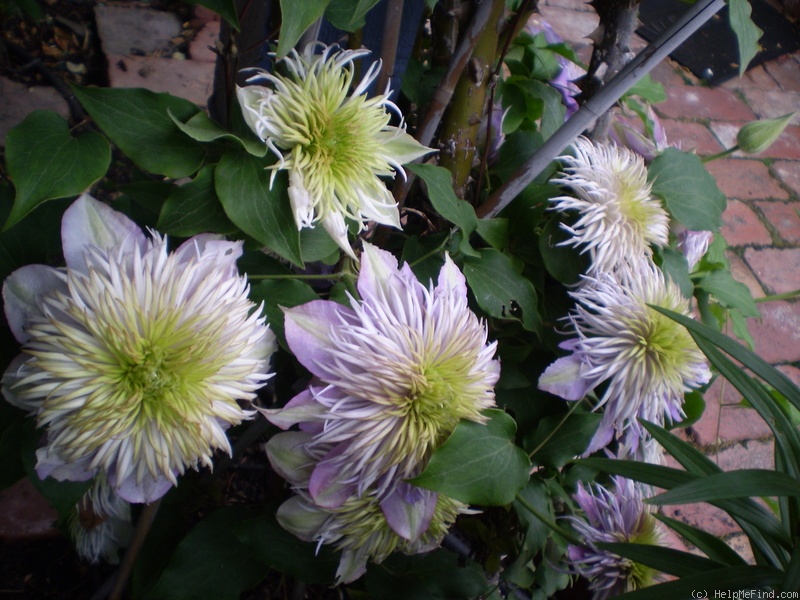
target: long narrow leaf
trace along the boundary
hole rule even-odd
[[[734,591],[771,588],[781,584],[784,576],[782,571],[768,567],[756,566],[737,567],[728,567],[694,575],[687,576],[677,580],[646,588],[618,596],[618,600],[674,600],[680,598],[713,598],[716,591]]]
[[[743,565],[747,564],[744,559],[724,542],[715,536],[705,531],[683,522],[660,514],[655,514],[654,517],[661,521],[713,560],[724,565]]]
[[[713,560],[683,551],[647,544],[625,543],[602,543],[597,546],[615,554],[655,569],[661,572],[678,577],[683,577],[699,573],[703,573],[722,568],[726,566]]]
[[[660,495],[647,499],[648,504],[664,505],[714,501],[749,497],[786,496],[800,496],[800,481],[780,472],[763,469],[743,469],[733,471],[717,473],[678,486]]]
[[[652,306],[653,309],[668,316],[688,329],[695,339],[699,336],[709,341],[745,366],[779,392],[800,411],[800,389],[785,375],[753,352],[721,333],[688,317],[657,306]]]
[[[794,548],[782,587],[783,590],[789,591],[800,590],[800,538],[795,538],[794,544]]]
[[[721,469],[703,453],[694,447],[658,425],[645,421],[640,422],[659,444],[689,472],[698,475],[706,475],[721,472]]]

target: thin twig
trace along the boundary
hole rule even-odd
[[[451,99],[458,81],[473,51],[482,30],[487,26],[494,4],[498,2],[504,3],[504,0],[484,0],[476,10],[469,25],[461,39],[449,65],[448,71],[435,90],[428,111],[422,120],[417,131],[416,138],[424,147],[429,145]],[[401,207],[415,178],[414,173],[408,173],[406,180],[398,179],[395,188],[395,199]]]
[[[585,104],[541,146],[527,162],[476,211],[480,218],[490,218],[495,216],[532,182],[564,149],[594,121],[612,107],[619,98],[724,6],[724,0],[700,0],[658,38],[643,50],[606,85]]]

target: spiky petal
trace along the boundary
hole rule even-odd
[[[314,54],[320,44],[309,44],[302,55],[294,51],[282,61],[288,72],[286,76],[262,71],[248,82],[265,81],[269,86],[251,85],[236,90],[246,122],[279,158],[273,176],[279,168],[289,171],[289,195],[298,229],[320,222],[341,248],[355,258],[347,238],[346,217],[363,227],[367,220],[400,228],[399,213],[392,195],[380,178],[403,172],[401,165],[432,151],[416,142],[403,128],[389,125],[390,115],[386,109],[399,112],[389,99],[390,92],[368,98],[365,92],[377,77],[381,63],[374,62],[356,89],[349,93],[354,77],[354,61],[370,52],[363,50],[354,51],[323,47],[321,54]]]
[[[268,377],[268,360],[275,347],[274,336],[247,297],[248,283],[237,272],[235,261],[241,253],[241,244],[209,235],[194,236],[170,254],[165,239],[155,234],[148,240],[132,221],[85,194],[66,211],[62,225],[66,271],[35,265],[16,270],[3,285],[7,318],[25,353],[6,370],[3,391],[9,401],[36,414],[39,427],[47,429],[47,444],[37,452],[39,477],[84,481],[101,473],[117,494],[131,502],[150,502],[165,494],[187,467],[210,466],[215,450],[231,451],[224,429],[251,417],[254,412],[240,407],[240,401],[249,402]]]
[[[130,504],[115,494],[103,476],[99,476],[94,482],[70,515],[68,524],[70,533],[80,557],[94,564],[102,560],[110,564],[115,564],[119,561],[118,550],[127,546],[133,533],[131,518]]]
[[[561,243],[582,248],[582,252],[589,252],[592,259],[589,274],[614,271],[622,260],[632,257],[652,257],[651,245],[664,246],[668,241],[669,218],[660,201],[652,196],[643,159],[629,150],[612,145],[597,145],[585,138],[578,138],[573,145],[574,154],[560,157],[565,165],[565,175],[551,181],[564,187],[573,194],[551,198],[553,208],[560,211],[577,213],[577,220],[571,225],[561,224],[573,237]]]
[[[590,453],[607,445],[616,432],[618,440],[626,433],[633,437],[622,440],[631,451],[636,451],[637,440],[644,435],[637,418],[660,423],[680,419],[683,415],[682,406],[684,393],[708,383],[711,376],[705,358],[685,328],[647,305],[655,305],[689,316],[689,304],[674,283],[665,279],[660,270],[648,261],[641,261],[622,278],[602,273],[593,278],[587,277],[583,286],[571,294],[577,304],[569,319],[578,337],[561,345],[572,352],[549,366],[540,378],[538,387],[568,400],[578,400],[602,382],[607,382],[607,387],[600,399],[604,412],[600,426],[586,452]]]
[[[419,282],[407,264],[400,269],[393,255],[366,243],[362,258],[358,286],[362,301],[351,300],[350,308],[322,299],[286,311],[286,339],[293,353],[316,378],[310,386],[282,409],[267,412],[271,421],[285,429],[297,423],[315,434],[315,444],[330,444],[330,451],[316,465],[310,480],[310,493],[317,505],[334,507],[377,483],[379,495],[387,488],[382,482],[408,478],[419,463],[451,433],[461,419],[483,422],[482,411],[494,405],[494,387],[499,375],[499,364],[493,359],[496,343],[487,344],[487,328],[468,308],[464,277],[448,256],[440,273],[437,286],[426,287]]]
[[[645,505],[641,488],[631,480],[615,477],[613,492],[595,483],[585,488],[580,482],[574,498],[584,513],[585,518],[570,517],[574,528],[585,544],[580,546],[570,545],[567,551],[567,557],[573,572],[586,578],[593,593],[592,600],[603,600],[648,586],[654,582],[657,571],[598,547],[600,543],[619,542],[659,545],[662,537],[657,522]]]

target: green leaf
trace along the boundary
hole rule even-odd
[[[667,101],[667,95],[663,84],[653,80],[649,73],[634,84],[628,91],[626,96],[637,96],[646,100],[650,104],[655,104]]]
[[[711,559],[724,565],[746,565],[746,561],[723,541],[715,536],[707,532],[683,522],[666,516],[661,514],[655,513],[653,516],[664,523],[704,553]]]
[[[698,286],[714,296],[719,301],[721,305],[727,308],[739,308],[743,317],[760,317],[760,313],[749,289],[746,285],[734,279],[730,271],[722,269],[710,272],[698,281]]]
[[[363,27],[365,23],[365,18],[367,14],[380,0],[338,0],[328,5],[325,11],[325,18],[335,27],[344,31],[353,32]]]
[[[426,182],[430,201],[437,213],[460,228],[464,236],[460,248],[461,252],[469,256],[478,256],[469,244],[468,237],[477,229],[478,220],[473,207],[466,201],[458,198],[453,190],[450,171],[441,167],[431,165],[409,164],[404,167],[413,172]]]
[[[502,218],[493,218],[489,219],[479,219],[477,225],[477,231],[480,236],[495,249],[502,251],[507,247],[509,239],[509,224],[508,219]]]
[[[664,573],[678,577],[682,577],[698,573],[704,573],[725,566],[710,559],[674,549],[645,544],[609,542],[597,544],[601,548],[633,561],[650,567]]]
[[[312,228],[303,228],[300,232],[301,255],[304,263],[309,263],[319,261],[327,262],[329,264],[335,263],[340,257],[339,247],[322,226],[316,226]]]
[[[240,137],[226,130],[210,119],[206,113],[201,111],[193,115],[184,123],[169,112],[170,116],[177,127],[187,135],[198,142],[208,143],[218,140],[230,140],[235,142],[250,154],[259,157],[264,157],[268,150],[267,145],[252,134]]]
[[[237,230],[227,217],[215,192],[213,173],[213,167],[208,166],[201,169],[193,180],[173,190],[168,197],[163,206],[158,220],[157,229],[166,234],[183,237],[187,237],[206,232],[217,233],[231,233]]]
[[[240,31],[240,26],[234,0],[185,0],[190,4],[194,4],[203,6],[211,10],[219,15],[236,31]]]
[[[645,588],[618,596],[618,600],[673,600],[687,598],[714,598],[716,592],[762,589],[779,585],[783,577],[781,570],[768,567],[748,566],[727,567],[687,576],[677,580]]]
[[[229,219],[243,231],[281,256],[298,266],[303,266],[298,229],[295,223],[287,192],[287,178],[284,171],[277,174],[274,185],[270,188],[270,171],[265,171],[263,161],[246,153],[235,151],[231,151],[224,154],[216,168],[214,174],[216,192]]]
[[[695,447],[679,438],[662,427],[648,421],[640,420],[641,424],[656,441],[685,469],[690,473],[696,475],[708,475],[722,472],[718,465]]]
[[[585,451],[598,427],[602,415],[595,413],[573,413],[562,423],[564,415],[555,415],[547,417],[541,420],[539,426],[533,434],[530,441],[526,440],[526,448],[535,448],[531,455],[532,463],[559,469]]]
[[[366,584],[370,599],[378,600],[469,600],[480,597],[489,587],[481,566],[471,560],[465,560],[446,550],[438,550],[427,554],[409,556],[394,554],[379,565],[369,564],[366,576]]]
[[[281,307],[291,308],[320,298],[312,288],[305,283],[296,279],[268,279],[251,283],[250,298],[253,302],[258,303],[264,302],[264,309],[270,328],[277,337],[283,347],[288,348],[284,334],[284,314]]]
[[[256,518],[237,522],[233,527],[233,532],[241,543],[247,546],[249,554],[266,566],[296,578],[306,583],[327,584],[333,582],[339,560],[339,553],[334,552],[331,546],[327,545],[320,546],[316,544],[302,541],[279,525],[275,517],[277,505]]]
[[[235,534],[237,526],[254,518],[258,514],[251,509],[240,506],[229,506],[218,509],[203,519],[184,539],[177,547],[150,596],[170,600],[238,600],[242,592],[251,588],[261,581],[266,575],[264,565],[254,557],[249,547],[238,540]]]
[[[280,0],[280,4],[282,20],[276,58],[280,59],[288,54],[308,28],[318,19],[322,17],[331,0]]]
[[[573,237],[560,226],[560,222],[556,219],[550,219],[545,226],[539,237],[539,248],[545,267],[550,275],[558,281],[567,285],[579,283],[581,274],[586,272],[590,262],[588,253],[581,253],[574,246],[560,245]]]
[[[496,318],[516,320],[520,321],[526,330],[535,332],[539,330],[541,323],[538,311],[536,292],[532,283],[521,274],[521,269],[515,267],[508,256],[494,249],[480,249],[480,259],[466,258],[463,272],[479,306],[489,315]]]
[[[702,416],[705,410],[706,404],[704,396],[702,393],[696,390],[684,394],[684,400],[682,408],[685,415],[682,420],[674,422],[669,425],[669,429],[682,428],[690,426],[697,422]]]
[[[441,493],[465,503],[487,506],[511,504],[517,492],[528,482],[530,464],[527,455],[514,444],[516,425],[513,419],[502,410],[492,409],[482,413],[489,419],[485,425],[463,420],[447,440],[434,452],[425,471],[410,481],[415,485]]]
[[[70,135],[68,123],[56,113],[49,111],[34,111],[20,124],[9,131],[6,138],[6,159],[9,175],[16,189],[16,199],[4,227],[5,231],[18,222],[38,205],[48,200],[78,195],[83,192],[104,175],[110,165],[111,151],[108,143],[102,135],[91,131],[85,132],[74,137]]]
[[[734,32],[737,38],[739,51],[739,75],[742,76],[746,70],[749,63],[755,57],[759,50],[758,41],[763,33],[755,24],[751,18],[752,9],[748,0],[728,0],[729,10],[729,20],[731,28]]]
[[[652,183],[652,192],[664,201],[667,209],[674,218],[691,230],[703,230],[718,231],[722,224],[722,214],[726,207],[727,201],[725,196],[719,189],[714,179],[704,166],[701,160],[697,155],[680,151],[674,148],[668,148],[650,163],[648,178]]]
[[[531,557],[544,548],[551,531],[549,527],[527,509],[519,500],[514,500],[513,507],[521,523],[525,525],[525,535],[523,543],[526,556]],[[543,481],[538,478],[532,478],[529,482],[519,493],[523,500],[535,508],[543,515],[549,518],[551,522],[555,522],[551,498]]]
[[[680,252],[669,248],[665,248],[660,251],[661,262],[660,267],[663,272],[679,287],[682,294],[685,298],[692,298],[694,291],[694,285],[689,275],[689,270],[688,263],[685,256]]]
[[[657,505],[664,505],[714,501],[759,496],[800,496],[800,481],[783,473],[762,469],[743,469],[709,475],[703,478],[683,484],[650,499],[646,502]]]
[[[186,121],[201,109],[187,100],[164,93],[156,93],[143,89],[90,88],[73,85],[72,89],[81,103],[103,132],[138,166],[145,171],[177,179],[192,175],[200,166],[204,157],[204,148],[198,143],[188,140],[172,120]]]

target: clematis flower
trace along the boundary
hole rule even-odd
[[[291,431],[274,435],[266,445],[266,451],[273,468],[292,484],[296,494],[280,506],[276,517],[283,527],[304,541],[332,545],[342,553],[337,573],[337,583],[354,581],[364,573],[368,560],[379,564],[392,552],[399,551],[410,555],[429,551],[439,546],[449,527],[460,513],[473,513],[463,504],[446,496],[417,487],[396,479],[388,484],[388,489],[380,498],[371,489],[359,496],[354,494],[333,508],[317,505],[308,490],[317,462],[324,458],[330,445],[316,441],[312,432]]]
[[[559,158],[566,164],[564,177],[552,180],[570,191],[575,195],[550,198],[553,208],[560,211],[575,211],[579,217],[573,225],[560,225],[573,236],[561,244],[583,247],[583,252],[588,251],[592,259],[589,274],[614,270],[621,261],[631,257],[652,256],[651,243],[662,247],[668,243],[669,216],[658,200],[651,195],[643,159],[627,149],[611,145],[596,145],[582,136],[573,145],[575,156],[567,155]]]
[[[581,400],[588,391],[607,381],[607,386],[598,404],[604,408],[601,424],[585,453],[589,454],[606,446],[615,434],[628,451],[636,452],[638,442],[645,434],[636,418],[659,423],[678,420],[684,416],[682,406],[684,393],[701,386],[710,380],[711,374],[703,355],[685,328],[647,305],[654,305],[689,316],[689,305],[676,284],[664,278],[660,270],[649,261],[641,261],[620,280],[607,273],[585,278],[586,283],[571,295],[577,303],[569,318],[578,336],[560,345],[572,353],[557,360],[545,370],[539,381],[539,388],[569,400]]]
[[[308,388],[289,402],[284,408],[265,412],[269,420],[284,429],[300,423],[301,430],[314,433],[313,445],[326,447],[326,454],[317,461],[310,476],[309,493],[316,505],[329,508],[341,506],[351,495],[361,496],[375,484],[378,497],[390,492],[392,482],[412,477],[419,463],[450,434],[461,419],[483,422],[482,411],[494,405],[494,387],[499,375],[499,364],[493,357],[497,343],[487,344],[487,327],[468,309],[465,279],[448,256],[441,270],[436,287],[422,286],[406,263],[400,270],[396,260],[390,253],[366,243],[357,285],[362,301],[352,299],[350,308],[324,299],[286,310],[286,336],[289,347],[301,363],[315,376]]]
[[[120,548],[127,546],[133,533],[131,518],[130,504],[115,494],[102,475],[94,481],[91,487],[76,506],[68,522],[69,531],[80,557],[94,564],[98,563],[101,559],[110,564],[117,564],[119,560],[118,553]]]
[[[36,415],[38,426],[47,430],[47,442],[37,453],[37,474],[62,480],[83,481],[105,475],[113,491],[129,502],[151,502],[162,496],[188,467],[210,466],[215,449],[231,453],[225,430],[254,415],[239,405],[255,398],[256,392],[268,378],[268,360],[275,347],[274,337],[248,296],[247,280],[238,275],[235,262],[241,253],[241,242],[229,242],[216,235],[195,235],[170,255],[165,239],[154,232],[149,240],[131,220],[85,194],[69,207],[63,218],[62,233],[66,270],[39,265],[26,266],[12,273],[3,285],[6,316],[14,336],[23,344],[23,354],[10,365],[3,378],[3,391],[8,401]]]
[[[573,573],[581,575],[589,581],[589,589],[593,591],[592,600],[603,600],[652,585],[657,574],[655,570],[598,547],[599,543],[626,542],[653,545],[660,545],[663,537],[657,523],[644,503],[641,488],[631,480],[615,476],[613,492],[595,483],[586,488],[580,483],[574,498],[585,514],[585,520],[578,517],[570,517],[573,527],[584,542],[582,546],[570,545],[567,550],[567,558]]]
[[[378,75],[380,62],[373,63],[359,85],[349,94],[354,75],[353,62],[370,52],[366,50],[353,51],[324,47],[321,54],[314,55],[319,43],[311,43],[301,55],[295,51],[282,60],[288,72],[287,76],[261,71],[247,82],[264,81],[267,85],[237,86],[237,96],[247,124],[280,159],[273,169],[273,177],[280,168],[289,172],[289,196],[298,229],[310,227],[319,222],[343,250],[355,258],[347,238],[346,217],[355,221],[363,228],[366,220],[400,228],[399,213],[392,195],[380,178],[403,172],[401,165],[433,151],[417,143],[403,128],[389,125],[390,115],[386,109],[400,112],[389,99],[390,92],[368,98],[366,92]]]
[[[694,231],[682,228],[677,234],[677,250],[685,255],[690,272],[700,260],[701,260],[708,250],[710,244],[713,239],[713,233],[709,231]]]

